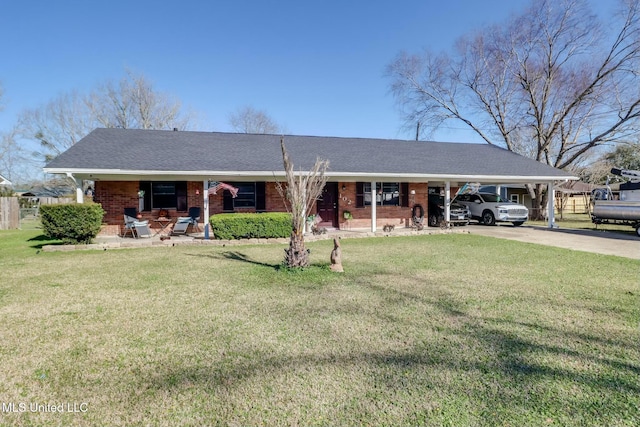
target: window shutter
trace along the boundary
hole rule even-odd
[[[188,211],[187,202],[187,181],[175,181],[176,203],[176,207],[178,211]]]
[[[234,211],[234,207],[233,200],[231,193],[227,190],[224,190],[223,195],[223,211],[227,212],[231,212]]]
[[[357,208],[364,207],[364,183],[362,182],[356,182],[356,206]]]
[[[266,211],[266,195],[265,182],[255,182],[256,206],[256,211]]]
[[[400,190],[401,206],[404,207],[408,207],[409,205],[409,186],[407,182],[402,182],[400,185]]]
[[[143,210],[146,211],[151,211],[151,205],[152,189],[151,182],[149,181],[140,181],[139,185],[139,189],[144,192],[143,201],[144,199],[144,206]]]

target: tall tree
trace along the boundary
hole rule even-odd
[[[292,216],[292,230],[289,247],[285,252],[285,264],[291,268],[307,267],[309,263],[309,258],[304,241],[304,228],[305,222],[316,202],[320,197],[327,180],[325,173],[329,165],[328,160],[317,159],[310,171],[306,172],[295,172],[293,163],[290,159],[284,143],[284,138],[281,138],[281,148],[286,180],[286,185],[278,183],[277,188],[285,203],[287,210]]]
[[[640,6],[637,0],[622,0],[617,15],[610,22],[611,28],[605,28],[589,9],[587,0],[533,0],[530,7],[521,15],[512,18],[502,26],[492,26],[460,39],[452,53],[413,55],[401,52],[388,67],[392,90],[404,112],[405,121],[414,128],[416,122],[432,130],[449,121],[458,122],[471,129],[489,144],[496,144],[557,168],[573,170],[593,151],[606,144],[615,144],[640,131]],[[540,185],[530,189],[534,202],[534,209],[539,217],[546,202],[545,187]]]
[[[250,106],[246,106],[241,108],[240,108],[229,116],[229,123],[236,132],[258,134],[279,134],[283,132],[283,128],[278,124],[264,111],[256,109]]]
[[[38,141],[42,149],[41,155],[47,160],[55,157],[78,141],[96,127],[152,129],[187,129],[194,118],[193,113],[183,113],[180,101],[162,93],[156,91],[146,77],[127,71],[124,77],[118,82],[108,81],[100,85],[88,94],[81,94],[75,91],[60,95],[40,108],[24,111],[20,116],[19,121],[23,137]]]

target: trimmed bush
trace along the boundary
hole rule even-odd
[[[86,204],[73,204],[45,205],[40,207],[41,220],[45,235],[50,238],[62,240],[65,244],[86,244],[90,243],[92,239],[96,237],[101,227],[103,217],[105,213],[100,204],[92,203]]]
[[[210,224],[214,235],[216,239],[266,238],[276,238],[289,237],[292,231],[292,223],[290,214],[286,213],[235,213],[233,214],[219,214],[210,217]]]

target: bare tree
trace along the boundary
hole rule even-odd
[[[263,134],[279,134],[283,132],[282,127],[275,122],[267,113],[261,110],[257,110],[250,106],[244,106],[229,116],[229,123],[236,132],[244,133]]]
[[[152,85],[144,75],[137,75],[127,69],[125,76],[119,82],[109,81],[101,85],[88,96],[85,101],[94,119],[103,127],[111,128],[140,129],[163,129],[170,130],[175,128],[183,130],[188,128],[191,119],[190,115],[183,115],[180,101],[162,93],[155,91]]]
[[[25,111],[20,115],[19,122],[24,138],[38,141],[42,149],[41,156],[48,160],[52,159],[73,145],[92,130],[98,127],[116,128],[163,129],[170,130],[174,128],[187,129],[194,115],[182,113],[181,103],[167,95],[154,90],[150,82],[142,75],[135,75],[129,71],[119,82],[108,81],[86,95],[74,91],[59,96],[40,108]]]
[[[27,152],[24,147],[19,144],[18,140],[19,130],[15,127],[9,131],[4,133],[0,133],[0,170],[5,177],[15,183],[24,183],[35,179],[34,172],[37,170],[35,161],[31,153]]]
[[[295,173],[293,163],[290,159],[284,143],[284,138],[281,138],[281,145],[286,181],[286,187],[277,182],[277,188],[285,203],[287,210],[292,216],[292,230],[289,247],[285,252],[285,263],[289,268],[305,267],[309,265],[309,258],[304,241],[304,225],[316,202],[320,197],[327,181],[325,173],[329,165],[328,160],[317,159],[310,171]]]
[[[611,22],[612,28],[605,30],[589,9],[587,0],[533,0],[530,8],[504,25],[490,27],[459,40],[453,53],[436,55],[427,51],[421,55],[400,54],[388,67],[388,74],[392,80],[392,90],[404,112],[407,125],[414,127],[416,122],[432,130],[449,121],[460,123],[471,129],[489,144],[496,144],[557,168],[573,170],[592,152],[600,147],[623,141],[640,131],[640,6],[636,0],[621,0],[618,15]],[[530,189],[537,215],[541,215],[546,197],[544,185]]]
[[[86,105],[84,97],[74,91],[59,96],[40,108],[36,109],[23,111],[18,119],[21,135],[27,139],[33,139],[39,142],[41,150],[35,155],[48,161],[55,157],[76,143],[97,126]]]

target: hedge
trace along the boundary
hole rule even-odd
[[[50,238],[62,240],[65,244],[88,244],[99,232],[102,224],[102,220],[105,213],[100,204],[92,203],[85,204],[74,204],[44,205],[40,207],[41,220],[45,235]]]
[[[216,239],[266,238],[276,238],[289,237],[292,231],[292,223],[290,214],[286,213],[234,213],[232,214],[218,214],[210,217],[210,224],[214,235]]]

